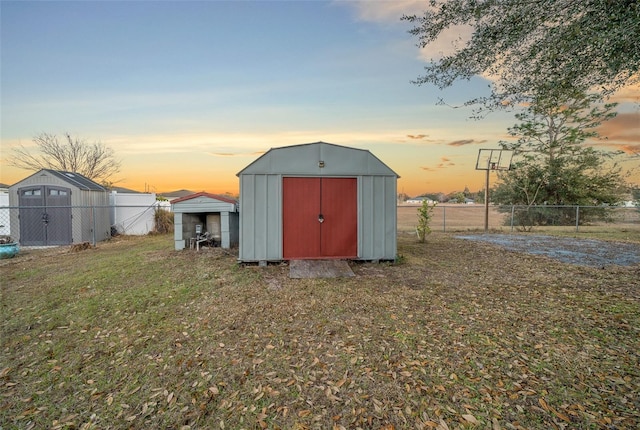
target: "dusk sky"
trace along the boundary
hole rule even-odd
[[[171,2],[131,1],[35,2],[1,1],[1,127],[0,182],[10,185],[33,173],[6,165],[11,147],[19,143],[29,146],[33,137],[42,132],[61,135],[65,132],[110,146],[122,162],[121,172],[113,178],[119,187],[160,192],[181,189],[219,193],[238,193],[237,173],[270,148],[321,141],[369,150],[400,175],[398,190],[412,196],[427,192],[483,189],[484,173],[474,170],[479,148],[497,148],[498,141],[507,137],[507,128],[515,123],[513,112],[495,113],[480,121],[470,120],[471,110],[437,105],[439,97],[452,106],[488,92],[488,81],[482,78],[460,83],[445,91],[410,83],[422,74],[426,59],[448,49],[450,37],[423,53],[416,46],[416,39],[406,33],[411,24],[399,20],[403,13],[420,13],[426,1],[223,1]],[[640,150],[640,92],[637,87],[624,89],[614,98],[621,103],[618,117],[601,129],[608,138],[606,149]],[[628,180],[640,184],[639,170]],[[629,158],[626,169],[640,162]]]

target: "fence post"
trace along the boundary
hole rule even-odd
[[[95,206],[92,206],[91,208],[92,220],[92,246],[96,247],[96,227]]]
[[[446,232],[446,207],[444,206],[442,206],[443,210],[443,232]]]
[[[576,232],[580,231],[579,230],[579,210],[580,206],[578,204],[576,207]]]
[[[515,205],[512,205],[511,214],[511,232],[513,232],[514,224],[514,211]]]

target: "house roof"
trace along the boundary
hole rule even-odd
[[[182,189],[180,190],[179,190],[168,192],[157,193],[158,196],[168,198],[175,198],[188,196],[195,193],[194,192],[194,191]]]
[[[205,197],[224,202],[233,204],[237,204],[236,200],[227,196],[220,195],[203,192],[199,192],[197,193],[177,198],[170,201],[172,205],[180,202],[189,200],[200,197]]]
[[[115,191],[119,193],[126,193],[137,194],[141,194],[141,192],[134,190],[129,189],[124,187],[120,187],[114,186],[109,190],[114,191]]]

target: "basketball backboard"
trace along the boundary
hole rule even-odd
[[[479,152],[476,165],[476,170],[509,170],[511,166],[511,162],[513,155],[513,150],[497,149],[480,149]]]

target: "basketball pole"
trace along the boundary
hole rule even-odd
[[[488,233],[489,206],[489,190],[490,168],[490,161],[489,159],[488,164],[486,171],[485,188],[485,210],[484,225],[484,229],[485,233]]]

